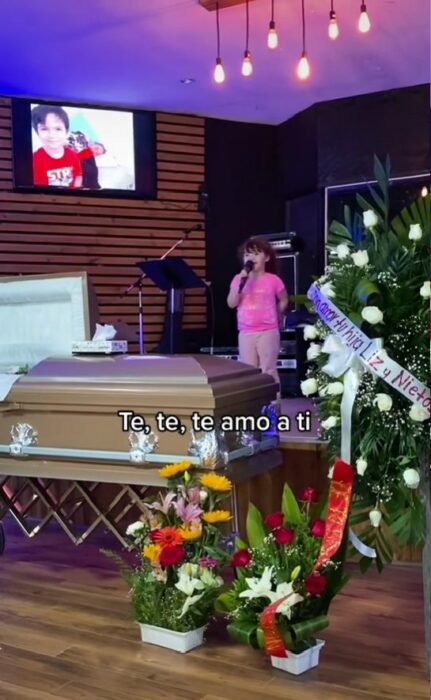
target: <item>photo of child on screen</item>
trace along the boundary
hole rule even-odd
[[[31,115],[32,125],[42,145],[39,149],[33,153],[33,176],[35,185],[74,188],[82,187],[82,169],[79,157],[72,149],[67,146],[69,131],[69,118],[66,112],[62,107],[53,105],[38,105],[32,109]]]

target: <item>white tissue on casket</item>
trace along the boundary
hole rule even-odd
[[[76,341],[72,343],[72,354],[93,353],[99,354],[103,353],[106,354],[127,353],[128,349],[128,342],[123,340],[89,340],[85,341]]]

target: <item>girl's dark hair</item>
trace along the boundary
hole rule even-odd
[[[64,124],[65,128],[68,133],[69,129],[69,118],[66,112],[62,107],[54,105],[38,105],[32,109],[31,114],[31,119],[33,128],[37,133],[37,129],[40,124],[45,124],[46,120],[48,114],[55,114]]]
[[[243,263],[244,254],[247,252],[251,252],[255,251],[262,252],[268,257],[268,261],[265,264],[265,271],[275,274],[277,271],[277,262],[275,252],[270,243],[263,238],[255,237],[251,237],[240,247],[238,252],[241,263]]]

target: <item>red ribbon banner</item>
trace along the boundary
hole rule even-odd
[[[277,610],[280,604],[290,596],[286,596],[271,604],[261,613],[260,618],[261,627],[264,634],[265,652],[266,650],[267,655],[282,658],[288,657],[288,654],[283,639],[277,627],[276,618]]]
[[[354,474],[353,467],[340,459],[337,459],[334,465],[333,476],[329,492],[327,516],[324,536],[322,541],[320,553],[314,569],[315,571],[322,567],[325,563],[335,555],[341,544],[349,512],[352,495]]]

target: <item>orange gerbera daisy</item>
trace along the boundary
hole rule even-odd
[[[201,516],[204,521],[210,524],[212,524],[224,522],[228,522],[232,517],[231,513],[226,510],[216,510],[209,512],[205,513]]]
[[[162,478],[169,479],[190,469],[192,466],[191,462],[187,461],[183,461],[176,464],[170,464],[166,466],[159,470],[159,474]]]
[[[174,528],[167,527],[165,528],[153,531],[150,534],[152,541],[160,545],[162,549],[166,546],[181,546],[183,543],[183,537],[179,531]]]

